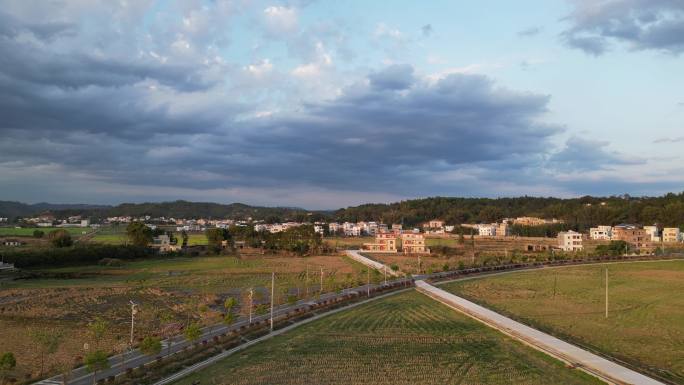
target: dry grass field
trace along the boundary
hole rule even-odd
[[[600,382],[579,371],[566,368],[559,362],[508,338],[412,290],[327,317],[251,347],[218,363],[179,381],[179,385],[202,384],[274,384],[284,385],[307,384],[385,384],[389,385],[420,384],[530,384],[595,384]]]
[[[675,383],[684,383],[684,260],[667,262],[644,262],[557,268],[503,275],[447,284],[444,288],[565,339],[570,340],[669,379]],[[609,317],[605,319],[605,287],[604,276],[606,266],[609,271]]]
[[[87,324],[99,317],[109,321],[108,331],[101,343],[112,352],[125,346],[130,325],[130,308],[127,301],[133,300],[141,305],[135,332],[140,337],[157,333],[165,323],[175,322],[183,324],[192,319],[205,324],[219,322],[224,311],[223,302],[230,296],[247,305],[247,288],[255,287],[255,304],[269,302],[271,271],[276,271],[276,303],[283,303],[293,296],[305,297],[308,288],[309,296],[314,296],[320,286],[321,267],[323,271],[324,292],[366,282],[365,267],[345,257],[337,256],[290,257],[252,256],[235,257],[221,256],[215,257],[162,259],[130,262],[118,267],[94,266],[40,270],[40,274],[51,274],[47,277],[0,282],[0,339],[3,351],[13,351],[17,357],[19,378],[25,379],[27,375],[39,375],[40,355],[31,336],[33,330],[50,330],[64,335],[63,342],[56,353],[45,362],[46,371],[55,372],[60,365],[73,363],[84,354],[83,346],[84,342],[95,343],[88,337]],[[379,281],[379,275],[373,274],[373,280]],[[308,266],[309,280],[305,281]]]

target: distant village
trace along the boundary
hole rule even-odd
[[[154,230],[157,226],[173,226],[177,232],[202,232],[209,228],[227,228],[231,226],[252,226],[256,232],[280,233],[294,227],[305,225],[313,225],[314,231],[324,236],[359,237],[375,237],[373,242],[364,243],[363,250],[370,253],[395,253],[400,251],[406,254],[429,254],[430,250],[425,244],[425,236],[439,236],[456,233],[475,236],[504,238],[512,236],[511,231],[512,226],[538,226],[563,224],[563,220],[532,217],[507,218],[498,223],[450,225],[439,219],[430,220],[419,227],[404,229],[402,224],[387,224],[373,221],[347,222],[300,222],[266,223],[248,218],[244,220],[222,219],[186,219],[144,216],[136,217],[129,216],[109,217],[98,223],[91,223],[90,219],[79,216],[57,219],[50,213],[45,213],[35,217],[22,219],[21,223],[39,227],[76,227],[96,229],[101,226],[109,226],[137,221],[145,223]],[[679,228],[660,228],[656,226],[642,226],[631,224],[622,224],[615,226],[602,225],[590,229],[589,234],[583,234],[573,231],[564,231],[557,233],[558,246],[528,244],[528,251],[544,251],[552,249],[570,252],[583,251],[583,240],[616,241],[624,241],[634,250],[642,252],[651,252],[660,244],[684,243],[684,235]],[[7,218],[0,218],[0,224],[7,224]],[[154,242],[165,244],[164,240]]]

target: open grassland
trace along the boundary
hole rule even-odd
[[[107,244],[125,244],[129,242],[125,230],[125,226],[120,225],[118,226],[105,226],[99,229],[97,233],[91,238],[91,242]],[[201,232],[190,232],[188,235],[188,246],[207,245],[207,240],[205,234]],[[180,232],[174,232],[174,236],[178,239],[179,246],[183,240]]]
[[[592,384],[598,381],[579,371],[565,368],[561,363],[510,339],[416,292],[412,291],[387,298],[327,317],[251,347],[212,366],[179,381],[179,385],[189,385],[198,381],[202,384],[393,384]]]
[[[112,353],[125,347],[130,325],[130,308],[127,301],[132,300],[141,305],[136,322],[136,336],[141,338],[159,332],[164,326],[174,322],[183,325],[192,320],[205,324],[220,322],[225,310],[223,303],[227,297],[236,298],[239,303],[235,310],[241,313],[248,313],[248,288],[255,287],[254,304],[257,313],[259,305],[269,303],[271,272],[276,271],[276,305],[298,298],[312,297],[319,293],[322,269],[325,292],[366,282],[366,268],[343,256],[283,257],[259,256],[216,256],[211,257],[160,259],[128,262],[119,267],[91,266],[37,270],[38,278],[0,281],[0,351],[10,351],[17,355],[19,380],[38,375],[40,358],[38,347],[30,335],[32,331],[43,330],[64,334],[63,342],[56,353],[48,358],[45,365],[46,372],[54,373],[57,367],[66,364],[71,365],[84,354],[83,344],[87,342],[93,345],[87,334],[87,324],[100,316],[109,322],[108,332],[100,344]],[[375,282],[380,282],[380,275],[376,273],[370,275]]]
[[[336,247],[340,249],[360,249],[363,243],[367,243],[374,242],[376,238],[372,237],[365,236],[363,237],[327,237],[323,239],[325,243],[326,242],[332,247]]]
[[[638,367],[668,378],[674,382],[684,384],[684,261],[666,261],[662,262],[627,263],[546,269],[528,272],[516,273],[446,284],[444,288],[547,332],[619,359]],[[605,319],[605,285],[604,276],[606,266],[609,271],[609,317]]]

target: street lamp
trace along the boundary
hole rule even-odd
[[[131,348],[133,347],[134,329],[135,315],[137,314],[138,310],[138,304],[131,300],[130,299],[129,303],[131,307],[131,319],[130,340],[130,344]]]

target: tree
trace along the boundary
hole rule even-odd
[[[236,299],[232,297],[229,297],[225,300],[224,305],[226,311],[230,312],[235,305],[237,304],[237,300]]]
[[[11,371],[16,367],[16,360],[14,354],[10,352],[7,352],[0,355],[0,385],[4,385],[6,378]]]
[[[96,346],[99,348],[99,344],[104,335],[107,331],[109,326],[108,322],[98,316],[95,320],[88,325],[88,331]]]
[[[48,354],[54,354],[58,349],[62,341],[63,335],[62,333],[54,329],[41,329],[32,331],[30,335],[34,342],[38,345],[38,349],[40,356],[40,376],[42,376],[44,372],[44,368],[45,356]]]
[[[142,353],[146,355],[156,355],[160,353],[162,348],[161,340],[157,337],[151,336],[146,336],[140,344],[139,348]]]
[[[87,370],[93,373],[92,382],[94,385],[95,381],[96,375],[98,371],[104,370],[109,368],[109,363],[108,358],[106,353],[100,350],[97,350],[86,354],[84,361]]]
[[[44,234],[45,233],[41,230],[34,230],[33,233],[33,237],[36,238],[43,238]]]
[[[52,245],[59,248],[72,246],[73,241],[69,232],[63,229],[60,229],[52,231],[47,235]]]
[[[188,238],[189,238],[187,233],[184,229],[181,233],[182,241],[182,247],[185,248],[188,246]]]
[[[132,222],[127,225],[126,229],[126,233],[129,240],[133,245],[144,247],[145,246],[152,242],[153,236],[152,230],[142,222]]]
[[[235,320],[235,315],[232,313],[228,312],[223,318],[223,320],[224,324],[229,325],[231,325]]]
[[[200,338],[202,333],[199,324],[195,322],[193,322],[186,327],[184,331],[184,335],[188,341],[195,341]]]
[[[231,238],[229,232],[225,229],[216,228],[212,228],[205,231],[206,239],[207,237],[208,246],[211,250],[217,253],[221,251],[223,247],[223,241],[227,241]]]

